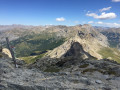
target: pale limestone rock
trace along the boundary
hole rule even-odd
[[[2,52],[7,55],[8,55],[9,58],[12,58],[11,54],[9,50],[10,49],[4,48],[3,48]]]

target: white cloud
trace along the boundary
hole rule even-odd
[[[120,0],[112,0],[112,2],[120,2]]]
[[[98,22],[96,23],[98,24],[102,24],[104,23],[100,21]]]
[[[112,24],[116,27],[120,27],[120,24],[118,23],[114,23]]]
[[[92,21],[87,22],[90,24],[95,23]]]
[[[96,19],[102,19],[100,20],[111,19],[116,18],[118,16],[116,14],[111,12],[112,13],[107,13],[103,12],[103,13],[100,14],[102,15],[99,15],[95,13],[88,13],[85,15],[92,17]]]
[[[79,24],[81,22],[77,21],[74,21],[75,24]]]
[[[120,24],[116,23],[107,23],[101,22],[97,22],[94,24],[99,24],[104,26],[113,27],[120,27]]]
[[[101,12],[110,10],[112,7],[105,7],[107,8],[103,8],[99,10]]]
[[[59,17],[61,18],[56,18],[56,21],[65,21],[65,18],[63,17]]]

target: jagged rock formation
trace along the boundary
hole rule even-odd
[[[82,61],[78,59],[77,60],[72,58],[64,62],[64,64],[62,67],[58,65],[58,63],[55,63],[56,66],[57,66],[62,69],[61,70],[60,72],[56,72],[56,73],[45,70],[48,72],[43,72],[39,70],[38,65],[42,65],[40,63],[46,62],[47,64],[52,66],[53,63],[49,63],[48,61],[55,61],[50,59],[47,61],[47,59],[41,60],[39,60],[30,67],[33,69],[28,69],[27,67],[21,66],[25,64],[23,63],[22,65],[20,60],[17,61],[17,65],[18,63],[19,67],[15,69],[12,60],[8,58],[4,59],[5,58],[0,58],[0,90],[47,90],[60,90],[58,89],[67,90],[84,90],[82,89],[91,90],[119,90],[120,88],[120,66],[115,62],[114,62],[107,60],[84,60]],[[75,63],[70,66],[72,67],[66,67],[66,65],[68,65],[73,62]],[[52,67],[48,67],[50,71],[50,69]],[[52,68],[53,71],[56,68]],[[58,60],[59,63],[61,60]],[[43,65],[47,67],[45,64]],[[35,68],[34,66],[35,64]],[[18,62],[19,61],[19,64]]]

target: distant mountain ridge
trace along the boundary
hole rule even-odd
[[[83,24],[85,25],[67,26],[61,25],[53,26],[55,25],[39,26],[24,26],[20,25],[11,26],[15,28],[13,28],[9,30],[4,30],[0,32],[0,37],[2,41],[4,37],[4,41],[5,41],[5,37],[9,37],[9,38],[11,42],[17,49],[16,48],[17,54],[19,51],[19,56],[28,56],[37,51],[44,52],[49,51],[44,55],[49,56],[52,58],[59,58],[61,57],[70,49],[72,41],[73,42],[79,42],[82,46],[85,52],[88,52],[90,55],[99,59],[105,58],[116,59],[117,56],[117,60],[119,63],[119,51],[113,51],[116,53],[111,52],[110,54],[112,55],[102,53],[106,53],[107,50],[109,54],[109,50],[110,51],[114,50],[110,48],[111,44],[109,41],[110,39],[104,32],[108,31],[110,30],[111,32],[115,29],[115,33],[119,28],[110,28],[94,27],[88,24]],[[112,57],[110,56],[113,55]]]
[[[108,43],[109,41],[110,46],[115,48],[120,49],[120,28],[109,28],[99,27],[95,27],[95,29],[104,35],[108,38]]]
[[[52,51],[49,51],[47,54],[47,56],[50,56],[52,58],[59,58],[63,56],[70,48],[72,43],[77,42],[78,42],[82,45],[84,50],[90,54],[90,55],[95,57],[99,59],[103,58],[102,57],[99,53],[98,55],[98,51],[103,47],[108,47],[109,43],[108,45],[107,39],[106,37],[97,31],[90,25],[85,25],[81,26],[83,25],[77,25],[79,26],[69,27],[71,28],[67,30],[72,30],[67,32],[69,33],[69,36],[71,33],[71,38],[66,41],[65,43],[60,46],[56,48]],[[71,31],[74,30],[73,34]]]

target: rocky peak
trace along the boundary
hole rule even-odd
[[[77,48],[79,47],[83,46],[82,47],[84,51],[89,53],[90,55],[99,59],[102,59],[102,57],[98,52],[101,48],[102,47],[106,47],[108,46],[107,39],[107,38],[103,36],[104,35],[97,33],[99,34],[95,33],[94,35],[94,32],[90,33],[89,32],[88,34],[87,30],[85,29],[84,31],[81,30],[82,31],[73,32],[74,36],[69,39],[61,45],[60,46],[56,48],[51,51],[49,51],[46,55],[51,57],[52,58],[59,58],[63,56],[68,52],[70,53],[68,55],[73,51],[77,49],[79,50],[77,51],[82,50]],[[78,43],[72,44],[75,42],[81,43],[80,44],[80,45],[76,44]],[[85,33],[84,32],[85,30],[87,33]],[[74,46],[77,46],[75,49]],[[80,29],[79,27],[78,30],[80,30]],[[73,54],[72,52],[73,56],[75,53]],[[78,56],[80,54],[79,52]]]
[[[88,58],[92,57],[90,54],[84,51],[82,45],[78,42],[73,42],[73,43],[70,48],[67,52],[68,53],[66,53],[62,56],[67,57],[71,56],[70,57],[80,58],[85,59],[83,58]]]

